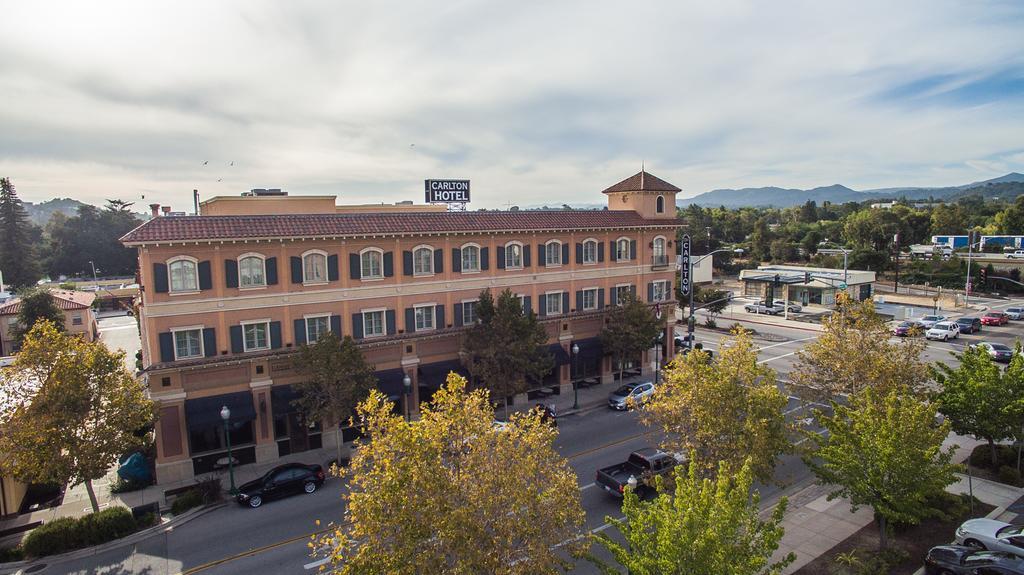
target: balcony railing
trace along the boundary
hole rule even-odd
[[[651,255],[651,264],[652,268],[663,268],[668,267],[669,263],[668,255]]]

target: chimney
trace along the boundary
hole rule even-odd
[[[195,215],[200,215],[200,210],[199,193],[197,189],[194,189],[193,191],[194,207]]]
[[[170,214],[171,210],[171,206],[162,206],[161,209],[163,213],[164,217]]]
[[[151,217],[154,218],[159,217],[160,204],[156,203],[154,203],[149,205],[149,206],[151,210]]]

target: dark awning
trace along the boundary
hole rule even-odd
[[[602,344],[600,337],[594,337],[574,341],[573,344],[579,347],[579,356],[581,360],[591,360],[595,358],[601,358],[604,354]]]
[[[285,415],[298,410],[291,402],[301,397],[301,393],[291,385],[283,385],[271,387],[272,411],[274,416]]]
[[[571,363],[571,359],[561,344],[551,344],[547,346],[547,351],[554,356],[555,366],[557,367]]]
[[[469,378],[469,373],[458,359],[419,365],[419,386],[438,389],[445,383],[450,372],[454,372],[464,377]]]
[[[256,415],[251,393],[247,391],[239,392],[214,396],[195,399],[186,399],[185,404],[186,424],[191,429],[204,428],[223,424],[220,413],[222,407],[227,406],[231,412],[229,420],[233,423],[239,423],[255,419]]]
[[[400,400],[404,390],[403,380],[406,374],[400,367],[394,369],[375,371],[375,375],[378,381],[377,386],[380,391],[389,397],[392,401],[396,401]]]

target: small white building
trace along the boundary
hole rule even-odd
[[[837,293],[844,291],[857,300],[864,300],[872,297],[872,285],[876,278],[874,271],[834,269],[791,265],[763,265],[755,269],[741,270],[740,279],[743,284],[743,294],[748,297],[756,297],[762,299],[786,299],[806,305],[818,305],[827,306],[834,305]]]

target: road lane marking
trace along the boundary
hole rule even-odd
[[[820,336],[813,336],[794,340],[790,340],[766,346],[761,347],[757,349],[758,352],[777,347],[789,344],[801,343],[802,342],[818,338]]]
[[[793,352],[758,361],[756,364],[761,365],[768,362],[784,358],[795,355],[795,354],[799,353],[799,350]]]
[[[581,487],[580,486],[580,490],[581,492],[586,490],[590,488],[596,487],[596,483],[591,483]]]

